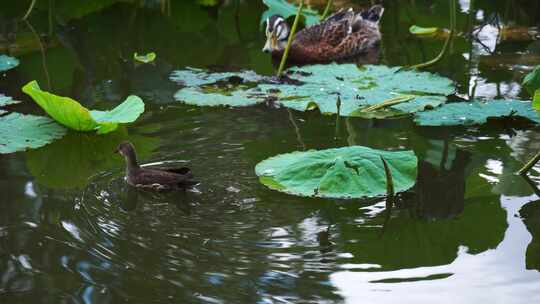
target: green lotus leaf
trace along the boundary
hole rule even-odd
[[[156,53],[152,52],[148,53],[145,55],[140,55],[136,52],[135,51],[133,58],[134,56],[134,60],[139,62],[142,63],[149,63],[153,62],[156,58],[157,57]]]
[[[298,7],[284,0],[263,0],[263,3],[269,8],[262,14],[260,23],[263,24],[270,16],[275,15],[280,15],[286,19],[291,16],[297,15]],[[310,26],[319,23],[320,19],[320,16],[317,11],[307,8],[303,8],[302,15],[305,19],[306,26]]]
[[[32,81],[23,87],[23,92],[31,96],[34,101],[54,119],[61,124],[69,128],[79,131],[97,131],[98,134],[104,134],[115,130],[119,124],[134,122],[144,111],[144,102],[137,96],[132,95],[119,105],[110,111],[101,111],[95,110],[91,111],[84,107],[76,101],[68,97],[58,96],[45,91],[42,91],[36,81]]]
[[[187,104],[202,106],[227,106],[236,107],[249,106],[264,101],[264,99],[259,92],[252,89],[244,90],[237,90],[229,92],[217,90],[212,90],[215,92],[204,92],[204,89],[193,87],[187,87],[178,91],[174,96],[175,100],[181,101]]]
[[[398,67],[392,67],[368,65],[360,68],[352,64],[331,64],[294,67],[288,70],[289,81],[282,83],[274,83],[263,77],[249,71],[234,73],[210,73],[203,70],[190,69],[173,72],[170,79],[189,87],[200,87],[181,89],[175,96],[177,100],[196,105],[216,105],[220,102],[225,105],[237,106],[254,104],[266,100],[262,97],[269,97],[284,106],[300,111],[319,109],[322,114],[338,114],[342,116],[349,116],[373,118],[384,118],[413,113],[437,107],[446,102],[446,96],[452,94],[455,89],[451,80],[428,72],[402,70]],[[365,112],[370,107],[385,102],[402,99],[401,102],[373,111]],[[338,112],[337,98],[339,94],[341,102]],[[225,96],[216,97],[216,91]]]
[[[393,178],[395,192],[401,192],[410,188],[415,184],[417,173],[417,158],[413,151],[383,151],[360,146],[353,146],[340,148],[283,154],[267,159],[257,164],[255,171],[263,184],[272,189],[300,196],[332,198],[357,198],[382,196],[386,194],[386,179],[384,167],[381,156],[387,161]]]
[[[432,35],[436,33],[439,29],[436,27],[429,27],[427,28],[414,25],[413,25],[409,28],[409,32],[414,35]]]
[[[19,151],[23,151],[29,148],[37,148],[46,145],[56,139],[64,136],[67,130],[49,118],[31,115],[25,115],[18,113],[11,113],[0,117],[0,153],[4,154]]]
[[[19,65],[19,60],[15,58],[5,55],[0,55],[0,72],[3,72],[14,68]]]
[[[533,104],[532,102],[533,107],[537,112],[540,116],[540,89],[538,89],[537,91],[536,89],[533,99]]]
[[[532,97],[534,95],[536,90],[540,89],[540,65],[534,68],[534,70],[524,77],[522,84],[523,86],[529,93]]]
[[[169,79],[185,86],[199,86],[221,82],[230,82],[229,80],[245,83],[248,82],[260,82],[263,78],[252,71],[230,72],[223,72],[211,73],[201,69],[192,68],[188,68],[184,70],[173,71]]]
[[[419,125],[424,126],[464,126],[477,125],[486,123],[489,118],[501,118],[513,116],[519,116],[536,123],[540,123],[538,115],[530,102],[526,102],[517,100],[492,100],[487,102],[476,100],[471,102],[460,102],[448,103],[434,110],[416,113],[414,121]]]
[[[262,91],[273,92],[284,106],[303,111],[312,109],[316,106],[321,113],[330,114],[338,113],[337,96],[340,96],[341,102],[339,113],[342,116],[371,117],[383,118],[412,113],[438,107],[446,101],[446,96],[452,94],[455,90],[453,83],[450,79],[427,72],[422,72],[411,70],[403,70],[398,67],[390,67],[379,65],[368,65],[360,68],[352,64],[331,64],[329,65],[314,65],[302,67],[295,67],[288,70],[288,77],[303,83],[299,85],[293,84],[284,84],[280,85],[268,84],[259,85]],[[415,98],[408,98],[403,102],[372,112],[364,112],[363,110],[369,107],[404,95],[410,95]]]

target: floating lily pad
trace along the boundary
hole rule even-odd
[[[41,147],[51,142],[56,139],[64,136],[67,130],[49,118],[31,115],[25,115],[18,113],[11,113],[0,117],[0,153],[4,154],[19,151],[23,151],[29,148],[36,148]]]
[[[414,121],[419,125],[424,126],[457,126],[461,125],[466,126],[484,124],[490,118],[499,118],[519,116],[528,119],[533,122],[540,123],[540,120],[536,111],[532,107],[531,102],[527,102],[516,100],[493,100],[485,102],[481,101],[448,103],[434,110],[416,113]]]
[[[522,84],[532,97],[534,95],[536,90],[540,89],[540,65],[539,65],[531,72],[524,78]]]
[[[273,15],[280,15],[286,19],[291,16],[296,15],[298,7],[284,0],[263,0],[263,3],[269,8],[261,15],[261,24],[263,24],[267,19]],[[301,15],[304,17],[306,26],[310,26],[316,24],[320,21],[320,16],[317,11],[304,7]]]
[[[394,152],[377,150],[360,146],[350,146],[341,148],[302,152],[296,152],[275,156],[261,162],[256,166],[255,171],[262,183],[272,189],[300,196],[334,198],[357,198],[383,196],[386,192],[386,180],[384,167],[381,156],[387,161],[393,178],[395,192],[401,192],[410,188],[415,184],[417,173],[417,159],[413,151],[400,151]]]
[[[19,65],[19,60],[15,58],[5,55],[0,55],[0,72],[3,72],[14,68]]]
[[[149,63],[153,62],[156,58],[157,57],[156,53],[152,52],[148,53],[145,55],[140,55],[136,52],[135,51],[133,58],[134,56],[134,60],[139,62],[142,63]]]
[[[455,89],[451,80],[431,73],[405,70],[395,67],[378,66],[370,65],[359,68],[352,64],[328,64],[292,68],[288,70],[289,81],[282,83],[273,83],[251,71],[218,73],[210,73],[203,70],[191,69],[173,72],[170,79],[186,86],[199,88],[184,88],[177,92],[175,98],[188,104],[201,105],[215,105],[219,104],[237,106],[251,105],[266,100],[262,97],[269,97],[287,107],[301,111],[316,109],[325,114],[338,114],[337,98],[339,94],[341,102],[339,112],[340,116],[349,116],[373,118],[384,118],[413,113],[437,107],[446,102],[446,96],[453,93]],[[368,107],[392,100],[401,100],[401,102],[374,111],[366,112]],[[218,92],[221,96],[216,96]]]
[[[229,92],[210,88],[205,89],[208,91],[211,90],[215,92],[204,92],[205,88],[187,87],[178,91],[174,96],[175,100],[181,101],[187,104],[202,106],[228,106],[235,107],[250,106],[265,100],[260,93],[252,89],[242,90],[237,90]]]
[[[259,86],[262,90],[276,94],[279,101],[285,106],[301,111],[305,111],[317,107],[321,113],[334,114],[338,112],[336,100],[339,94],[341,101],[339,115],[344,116],[371,117],[374,115],[379,118],[389,117],[401,114],[413,113],[437,107],[446,102],[446,96],[456,91],[451,80],[428,72],[422,72],[410,70],[402,70],[398,67],[390,67],[379,65],[368,65],[360,68],[352,64],[331,64],[329,65],[312,65],[299,68],[295,67],[290,69],[288,76],[303,83],[302,85],[288,84],[277,85],[265,84]],[[415,98],[379,110],[375,113],[364,113],[363,109],[403,95],[411,95]]]
[[[436,27],[422,27],[414,25],[413,25],[409,28],[409,32],[414,35],[420,35],[418,36],[427,35],[432,35],[436,34],[439,29]]]
[[[91,111],[81,105],[76,101],[68,97],[58,96],[45,91],[42,91],[36,81],[32,81],[23,87],[23,92],[27,94],[54,119],[61,124],[69,128],[79,131],[97,131],[98,134],[104,134],[115,130],[119,124],[134,122],[144,111],[144,103],[138,96],[132,95],[128,97],[125,101],[110,111],[101,111],[95,110]]]
[[[259,82],[264,78],[252,71],[230,72],[219,72],[213,73],[200,69],[192,68],[188,68],[184,70],[173,71],[169,79],[171,80],[188,87],[193,86],[201,86],[207,84],[213,84],[219,82],[227,82],[236,83],[240,82],[244,83],[249,82]]]

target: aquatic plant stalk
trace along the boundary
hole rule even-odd
[[[453,38],[455,31],[455,13],[456,7],[455,0],[450,0],[450,32],[445,42],[441,51],[438,56],[431,60],[423,63],[418,64],[408,67],[410,69],[420,69],[432,66],[439,62],[445,56],[451,41]]]
[[[361,112],[365,113],[374,111],[379,109],[388,107],[394,105],[409,101],[414,99],[417,96],[411,95],[402,95],[384,101],[380,103],[371,106],[362,110]]]
[[[328,0],[327,3],[327,4],[322,16],[321,15],[321,20],[323,20],[329,15],[331,7],[332,7],[333,1],[334,0]]]
[[[282,58],[278,69],[277,76],[278,78],[281,77],[288,55],[290,47],[292,43],[301,14],[303,8],[304,2],[303,0],[300,1],[300,5],[299,7],[292,26],[289,36],[286,48],[282,56]]]
[[[24,21],[28,18],[34,7],[36,2],[36,0],[32,0],[32,1],[27,11],[23,17],[22,16],[22,21]]]
[[[389,168],[388,164],[384,158],[384,157],[380,156],[381,160],[383,163],[385,173],[386,181],[387,194],[386,201],[386,212],[385,219],[383,225],[383,229],[382,234],[386,229],[386,228],[388,221],[389,221],[392,209],[395,204],[395,193],[393,179],[391,172]]]
[[[518,171],[517,170],[517,174],[521,175],[525,175],[531,168],[535,166],[538,161],[540,161],[540,152],[539,152],[530,160]]]

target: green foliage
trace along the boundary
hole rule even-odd
[[[436,34],[439,29],[436,27],[431,27],[425,28],[427,27],[422,27],[414,25],[413,25],[409,28],[409,32],[414,35],[421,35],[419,36],[426,35],[431,35]]]
[[[60,138],[66,133],[66,129],[59,125],[49,118],[31,115],[25,115],[18,113],[11,113],[0,117],[0,153],[4,154],[19,151],[23,151],[29,148],[36,148],[41,147],[51,142],[55,139]]]
[[[114,130],[122,123],[129,123],[135,121],[144,110],[144,103],[139,97],[132,95],[128,97],[125,101],[110,111],[99,111],[95,110],[91,111],[87,109],[71,98],[67,97],[58,96],[45,91],[42,91],[36,81],[32,81],[23,87],[23,92],[31,96],[34,101],[54,119],[61,124],[69,128],[79,131],[97,131],[98,134],[104,134]]]
[[[375,115],[380,118],[422,111],[427,108],[434,108],[444,103],[447,95],[452,94],[455,89],[451,80],[431,73],[414,71],[402,70],[398,67],[389,67],[381,65],[368,65],[360,68],[352,64],[332,64],[328,65],[314,65],[290,69],[288,76],[303,83],[300,85],[259,85],[263,91],[278,92],[277,97],[283,105],[300,111],[311,110],[315,105],[321,113],[330,114],[337,113],[336,99],[339,93],[342,102],[339,115],[344,116],[350,116],[371,117]],[[401,95],[415,95],[414,99],[382,109],[375,113],[363,114],[362,109],[381,103]]]
[[[201,88],[186,87],[178,91],[174,96],[175,100],[182,101],[187,104],[199,106],[224,106],[237,107],[250,106],[260,102],[264,99],[256,97],[257,92],[252,89],[242,90],[237,90],[230,92],[214,88],[201,89]]]
[[[381,157],[386,160],[391,171],[395,192],[401,192],[407,190],[415,184],[417,172],[417,159],[413,151],[402,151],[394,152],[378,150],[360,146],[352,146],[340,148],[323,150],[313,150],[305,152],[296,152],[274,156],[257,164],[255,171],[262,183],[272,189],[300,196],[334,198],[352,198],[373,197],[385,195],[387,191],[385,170]]]
[[[155,52],[151,52],[146,54],[147,55],[139,55],[136,51],[133,56],[135,61],[142,63],[149,63],[153,62],[156,58],[157,56]]]
[[[534,109],[536,110],[539,116],[540,116],[540,89],[539,89],[537,90],[536,90],[534,95],[532,104]]]
[[[5,55],[0,55],[0,72],[3,72],[14,68],[19,65],[19,60],[15,58]]]
[[[286,19],[291,16],[297,15],[298,7],[284,0],[263,0],[263,3],[269,8],[262,14],[260,23],[263,24],[267,19],[273,15],[280,15]],[[316,24],[320,21],[320,16],[317,11],[310,9],[304,8],[301,14],[304,18],[306,26],[310,26]]]
[[[476,100],[472,102],[460,102],[448,103],[441,107],[434,110],[417,113],[414,120],[418,125],[425,126],[457,126],[459,125],[466,126],[483,124],[487,122],[488,118],[499,118],[519,116],[528,119],[533,122],[540,123],[540,119],[535,111],[532,107],[530,102],[525,102],[517,100],[493,100],[486,102]]]
[[[216,105],[220,103],[225,105],[240,106],[249,105],[264,101],[264,97],[270,97],[286,107],[301,111],[305,111],[318,108],[323,114],[336,114],[338,110],[336,103],[338,94],[342,101],[339,114],[343,116],[372,117],[382,118],[411,113],[437,107],[446,101],[446,96],[453,93],[455,89],[451,80],[428,72],[401,70],[397,67],[368,65],[360,68],[352,64],[331,64],[289,68],[287,75],[292,82],[281,83],[263,82],[264,78],[248,71],[236,73],[213,73],[192,69],[173,72],[171,79],[187,86],[201,86],[197,88],[184,88],[177,92],[176,99],[193,105]],[[401,101],[371,112],[366,112],[362,110],[396,98]],[[222,95],[217,97],[216,92]]]
[[[523,79],[522,85],[528,92],[532,97],[534,95],[536,90],[540,89],[540,65],[539,65]]]

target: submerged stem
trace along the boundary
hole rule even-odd
[[[301,14],[303,8],[304,2],[303,0],[300,1],[300,5],[299,7],[290,32],[286,48],[282,56],[282,57],[277,74],[277,77],[281,77],[281,75],[287,59],[290,47],[292,43]]]

